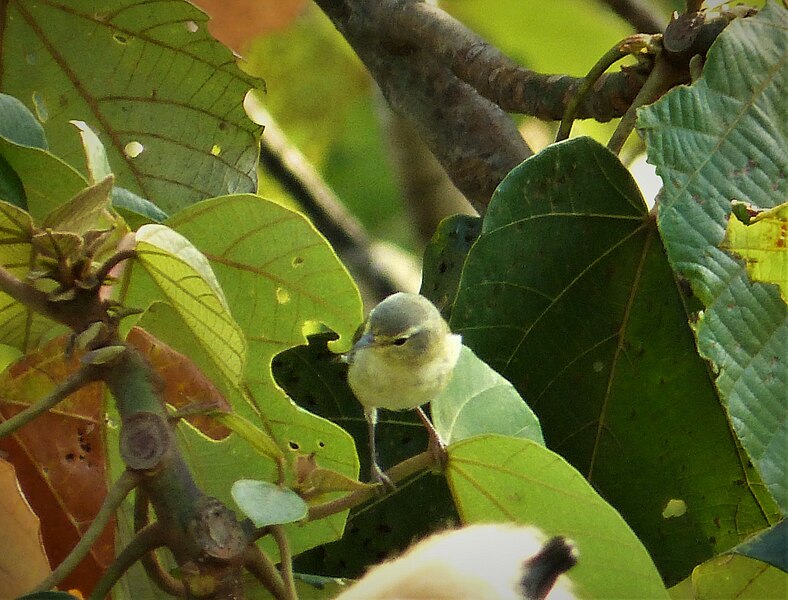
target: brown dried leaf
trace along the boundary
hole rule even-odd
[[[127,338],[128,343],[137,348],[151,363],[163,386],[162,394],[166,403],[177,409],[182,409],[195,406],[206,411],[232,412],[232,408],[216,387],[194,364],[190,359],[140,328],[134,327]],[[202,414],[193,414],[183,418],[207,436],[216,440],[224,439],[231,433],[229,429],[208,415]]]

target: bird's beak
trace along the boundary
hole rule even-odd
[[[353,346],[352,351],[357,351],[364,348],[375,345],[375,340],[374,336],[371,332],[367,332],[359,338]]]

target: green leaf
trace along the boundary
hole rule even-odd
[[[43,128],[33,115],[22,102],[10,95],[0,93],[0,137],[21,146],[28,146],[47,150],[47,143]]]
[[[84,121],[74,120],[69,122],[79,130],[86,159],[87,170],[90,182],[95,183],[104,179],[112,174],[107,157],[105,148],[96,134]]]
[[[782,520],[777,524],[740,544],[734,548],[733,552],[771,564],[784,572],[788,572],[788,521]]]
[[[48,213],[40,224],[42,228],[67,233],[84,234],[90,230],[110,227],[112,223],[112,218],[108,211],[109,205],[109,195],[113,185],[114,177],[110,174],[100,181],[82,190],[67,202],[60,205]]]
[[[121,187],[115,186],[112,191],[112,206],[122,214],[129,225],[131,229],[137,229],[143,225],[153,222],[161,222],[167,219],[168,215],[151,202]]]
[[[355,478],[358,474],[358,461],[351,437],[341,428],[296,406],[276,385],[271,374],[271,361],[275,354],[305,342],[304,328],[321,322],[341,336],[332,345],[337,352],[348,348],[355,330],[361,320],[361,301],[354,283],[325,240],[302,215],[254,195],[234,195],[207,200],[173,215],[166,223],[191,240],[207,257],[226,295],[228,305],[245,336],[248,349],[245,373],[246,394],[232,403],[237,413],[267,431],[285,453],[288,477],[296,477],[292,465],[299,456],[314,454],[319,466]],[[319,521],[287,530],[291,543],[299,551],[341,537],[347,512]],[[211,474],[212,479],[221,478],[223,474]]]
[[[33,223],[29,213],[11,204],[0,201],[0,264],[17,278],[24,279],[29,272],[32,252]],[[55,325],[4,293],[0,292],[0,343],[9,345],[20,350],[26,350],[43,335],[51,331]]]
[[[730,554],[723,554],[696,567],[691,576],[670,590],[671,597],[675,600],[712,600],[726,598],[734,598],[738,600],[784,600],[788,591],[788,574],[763,562],[742,556]]]
[[[578,564],[568,574],[581,598],[667,598],[661,578],[644,547],[620,515],[598,495],[585,479],[559,456],[531,440],[492,435],[487,435],[466,440],[449,446],[448,480],[463,523],[509,521],[538,526],[549,535],[561,535],[573,539],[579,550]]]
[[[248,516],[257,527],[264,527],[268,525],[291,523],[298,521],[306,517],[308,510],[306,503],[293,491],[265,481],[249,480],[239,480],[233,484],[231,493],[234,499],[243,512]]]
[[[4,91],[27,101],[42,123],[53,152],[65,158],[84,155],[71,125],[61,115],[87,123],[105,144],[108,159],[119,184],[152,201],[168,213],[206,197],[227,193],[254,191],[259,127],[247,119],[241,102],[254,81],[239,70],[230,51],[209,35],[206,16],[187,2],[176,0],[154,3],[112,0],[97,7],[89,3],[55,2],[38,3],[16,2],[8,5],[2,25],[4,49],[0,62]]]
[[[209,414],[219,422],[238,435],[248,443],[260,453],[273,459],[277,459],[282,458],[283,452],[269,434],[242,417],[238,414],[215,411]]]
[[[746,223],[742,223],[738,218],[730,218],[725,239],[721,246],[744,259],[749,276],[752,280],[777,284],[784,302],[788,297],[788,246],[786,246],[788,226],[788,203],[784,203],[775,208],[759,212]]]
[[[706,308],[696,327],[699,352],[715,364],[718,374],[716,382],[734,428],[768,488],[785,514],[788,509],[788,469],[784,451],[788,444],[788,403],[784,402],[788,369],[785,358],[785,341],[788,337],[788,311],[777,287],[749,281],[745,263],[721,249],[733,200],[744,201],[763,209],[778,206],[788,195],[788,145],[785,123],[786,30],[788,26],[788,9],[773,1],[754,17],[736,20],[722,32],[708,54],[702,77],[693,85],[676,88],[653,105],[639,111],[638,126],[647,140],[649,160],[665,183],[657,217],[671,265],[689,281]]]
[[[161,337],[174,348],[189,355],[225,392],[240,383],[243,373],[246,351],[243,334],[230,313],[223,293],[206,258],[182,235],[163,225],[144,225],[136,234],[137,261],[133,261],[128,283],[128,292],[123,300],[126,305],[148,309],[155,300],[163,301],[170,309],[163,319],[154,310],[143,325],[152,333]]]
[[[457,294],[462,268],[466,257],[472,245],[481,233],[482,220],[478,217],[460,214],[451,216],[443,220],[424,251],[422,283],[420,293],[431,300],[440,309],[444,317],[448,319]]]
[[[547,446],[566,457],[624,516],[652,554],[663,576],[670,582],[683,578],[698,563],[768,525],[764,513],[774,509],[758,502],[758,477],[746,470],[704,362],[697,355],[685,307],[656,232],[634,181],[615,156],[589,138],[579,138],[548,147],[512,171],[498,188],[488,208],[481,235],[466,260],[450,325],[480,357],[513,384],[539,417]],[[671,499],[685,502],[688,509],[680,518],[662,517]]]
[[[0,137],[0,156],[15,173],[23,186],[27,209],[36,221],[40,221],[51,210],[72,198],[89,184],[74,168],[48,151],[37,148],[21,146]]]
[[[468,347],[463,346],[456,368],[450,382],[441,394],[430,403],[430,411],[434,425],[445,443],[451,444],[473,436],[488,433],[495,433],[530,439],[540,444],[544,443],[538,419],[511,384],[477,357]]]

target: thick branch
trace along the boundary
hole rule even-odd
[[[402,42],[406,39],[415,40],[447,64],[459,78],[473,86],[477,92],[508,112],[521,113],[547,120],[559,120],[564,113],[567,103],[582,84],[582,79],[563,75],[540,74],[523,68],[458,21],[437,7],[418,1],[407,1],[395,12],[386,1],[378,5],[378,22],[386,24],[385,34]],[[577,117],[606,121],[622,115],[642,85],[646,74],[636,70],[629,70],[608,74],[599,79],[593,93],[578,107]]]
[[[398,17],[398,13],[413,6],[413,2],[350,0],[316,0],[354,49],[375,79],[393,110],[408,120],[418,131],[458,188],[481,214],[497,185],[512,168],[532,154],[508,115],[501,109],[456,75],[447,64],[437,59],[434,52],[409,30],[399,31],[393,37],[390,20]]]

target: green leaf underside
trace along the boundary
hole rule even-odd
[[[640,111],[638,125],[648,144],[649,159],[665,183],[659,210],[659,225],[672,266],[691,282],[694,291],[707,307],[696,329],[699,351],[716,365],[720,373],[716,382],[735,430],[784,515],[788,508],[788,471],[784,454],[788,443],[788,404],[784,401],[788,372],[785,360],[785,341],[788,337],[788,310],[776,286],[749,281],[744,262],[721,249],[733,199],[765,209],[781,204],[788,195],[788,145],[785,115],[786,31],[788,27],[788,9],[772,1],[756,16],[735,21],[719,37],[708,54],[702,77],[693,85],[673,90],[652,106]]]
[[[0,137],[19,145],[34,147],[47,150],[47,143],[43,129],[35,117],[19,99],[6,94],[0,94]]]
[[[301,497],[294,492],[286,488],[282,488],[266,481],[250,480],[246,479],[237,481],[232,485],[232,495],[238,505],[257,527],[264,527],[269,525],[291,523],[307,517],[308,507]]]
[[[659,574],[642,544],[618,513],[598,495],[584,477],[557,455],[531,440],[490,435],[465,440],[449,447],[448,481],[464,524],[485,521],[514,521],[539,527],[549,536],[564,535],[578,544],[579,562],[568,574],[581,598],[667,598],[666,593]]]
[[[138,259],[133,263],[127,294],[124,300],[127,305],[146,309],[157,300],[167,303],[171,310],[158,328],[149,323],[150,332],[162,337],[176,349],[193,356],[196,363],[225,391],[240,384],[243,373],[246,349],[242,333],[230,314],[219,286],[205,258],[180,234],[161,225],[147,225],[138,232],[136,248]],[[178,338],[167,340],[171,336]]]
[[[151,200],[168,213],[210,195],[254,191],[257,148],[255,137],[259,128],[246,118],[241,101],[254,82],[239,70],[230,51],[208,35],[206,15],[187,3],[177,0],[153,3],[132,3],[122,0],[112,0],[97,7],[66,2],[10,3],[5,13],[2,65],[4,91],[26,101],[42,123],[52,151],[73,164],[83,164],[81,143],[68,119],[82,120],[93,129],[106,147],[108,160],[121,185]],[[142,152],[134,158],[127,151],[129,143],[141,144]]]
[[[587,137],[551,146],[513,171],[499,187],[490,204],[481,235],[467,259],[451,321],[452,328],[463,335],[464,342],[514,384],[539,417],[548,446],[568,458],[623,515],[645,543],[668,582],[684,577],[693,566],[765,526],[767,521],[753,491],[706,368],[696,353],[686,313],[657,235],[633,180],[614,156]],[[683,500],[689,508],[681,517],[666,519],[661,514],[671,500]]]
[[[0,264],[14,276],[23,279],[29,271],[32,251],[31,239],[33,224],[29,214],[16,206],[0,201]],[[53,327],[59,331],[61,328],[39,314],[32,311],[6,294],[0,292],[0,342],[21,350],[27,350],[45,334],[55,333]]]
[[[447,445],[479,434],[494,433],[527,438],[544,445],[539,420],[510,383],[473,354],[470,348],[463,346],[460,357],[451,380],[441,394],[429,404],[433,423]]]

